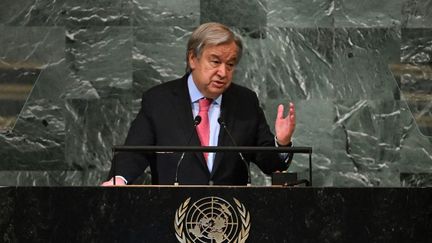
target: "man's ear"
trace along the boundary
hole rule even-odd
[[[189,65],[192,70],[195,69],[197,59],[193,53],[194,52],[189,52],[188,57],[188,59]]]

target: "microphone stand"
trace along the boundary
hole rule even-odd
[[[179,185],[178,178],[179,167],[185,155],[186,151],[183,151],[178,161],[176,166],[176,170],[174,186],[178,186]],[[194,119],[194,128],[191,133],[187,142],[187,145],[189,145],[192,138],[194,132],[196,128],[200,123],[202,119],[201,116],[197,115]]]
[[[251,186],[251,177],[250,166],[248,162],[246,160],[241,152],[238,153],[241,159],[245,165],[247,170],[248,179],[247,180],[247,186]],[[234,146],[238,146],[233,137],[227,128],[226,124],[225,123],[222,118],[223,117],[219,117],[218,119],[218,123],[222,126],[228,135],[230,139]]]

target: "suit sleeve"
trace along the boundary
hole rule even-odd
[[[273,147],[275,146],[274,134],[272,133],[268,124],[264,113],[262,109],[259,105],[259,101],[255,93],[254,95],[254,103],[256,106],[257,127],[255,136],[256,146]],[[255,161],[254,161],[261,170],[268,175],[276,171],[285,171],[288,167],[287,163],[285,163],[284,159],[279,156],[279,153],[272,153],[258,153],[255,157]]]
[[[142,98],[141,109],[132,123],[125,141],[125,145],[130,146],[135,146],[154,145],[154,131],[152,122],[150,118],[151,112],[148,107],[150,102],[145,93]],[[152,155],[136,152],[119,152],[114,158],[115,166],[112,166],[110,176],[116,175],[117,176],[123,176],[128,182],[128,184],[132,183],[138,176],[140,176],[149,165],[149,161],[152,159]],[[114,167],[116,171],[112,171]]]

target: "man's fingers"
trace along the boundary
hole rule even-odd
[[[295,119],[295,108],[294,104],[290,102],[290,106],[289,117],[291,121],[294,121]]]
[[[101,184],[101,186],[113,186],[113,183],[111,179],[110,181],[106,181]]]
[[[293,103],[291,101],[289,104],[289,112],[286,118],[284,118],[284,107],[281,103],[278,107],[277,115],[277,119],[291,119],[289,120],[294,121],[295,119],[295,107]]]
[[[283,119],[284,106],[281,104],[278,106],[277,114],[277,118],[279,119]]]
[[[101,186],[114,186],[114,178],[111,178],[111,179],[102,183]],[[125,181],[123,179],[115,177],[117,178],[115,178],[116,180],[116,186],[119,186],[126,185]]]

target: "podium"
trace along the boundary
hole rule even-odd
[[[6,242],[179,242],[230,242],[282,242],[429,242],[432,237],[432,188],[337,188],[291,187],[259,187],[177,186],[128,186],[121,187],[0,187],[1,202],[0,215],[1,238]]]

